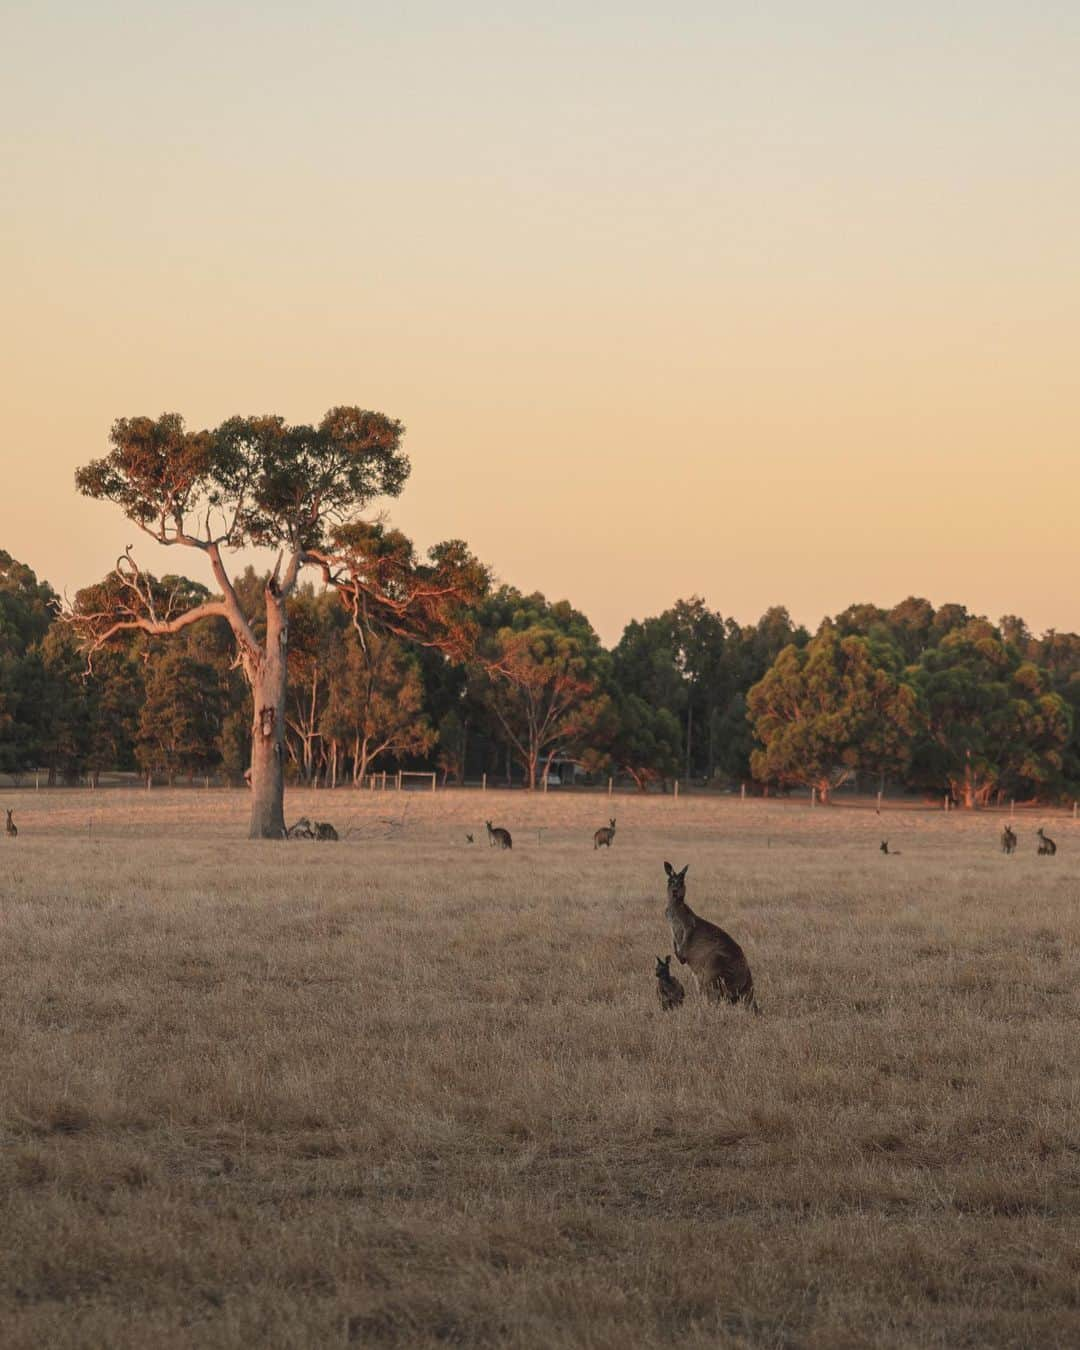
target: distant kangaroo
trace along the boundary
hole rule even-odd
[[[671,926],[675,956],[683,964],[690,964],[699,988],[709,1002],[727,1001],[736,1004],[741,1003],[759,1012],[755,998],[751,973],[743,951],[736,941],[719,927],[695,914],[685,902],[687,866],[677,873],[668,861],[663,865],[668,878],[666,915]]]
[[[1017,836],[1010,826],[1006,824],[1002,833],[1001,840],[1001,849],[1006,855],[1010,855],[1017,849]]]
[[[6,816],[5,831],[8,837],[13,838],[17,837],[18,831],[13,819],[13,810],[6,810]]]
[[[332,824],[323,822],[314,822],[314,836],[317,841],[338,841],[339,837],[338,833]]]
[[[1047,855],[1052,856],[1056,854],[1056,843],[1049,837],[1045,835],[1043,829],[1040,827],[1037,831],[1039,842],[1037,851],[1038,855]]]
[[[880,852],[889,856],[900,856],[900,851],[896,850],[890,850],[889,845],[887,840],[883,840],[880,845]]]
[[[472,833],[466,833],[465,837],[467,844],[474,844],[474,837]]]
[[[655,974],[657,982],[657,991],[661,1009],[667,1011],[678,1007],[683,1003],[685,996],[685,991],[681,982],[670,973],[670,956],[661,958],[657,956]]]
[[[497,827],[493,827],[490,820],[485,822],[489,840],[489,847],[497,845],[503,849],[512,849],[512,840],[510,832],[503,828]]]
[[[615,834],[616,826],[616,820],[612,818],[608,827],[603,827],[597,830],[594,834],[594,850],[604,845],[610,849]]]

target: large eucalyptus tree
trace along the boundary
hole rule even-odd
[[[409,473],[401,423],[378,412],[337,406],[316,425],[289,425],[279,416],[233,417],[214,430],[188,431],[179,414],[121,419],[112,426],[110,453],[76,471],[76,487],[87,496],[112,501],[158,545],[191,549],[204,555],[219,594],[194,604],[186,584],[165,585],[141,570],[128,546],[107,582],[79,593],[67,616],[89,654],[132,629],[163,637],[206,619],[224,619],[233,631],[237,659],[253,694],[251,838],[283,837],[284,747],[289,602],[304,568],[313,567],[346,604],[361,640],[377,631],[438,647],[460,659],[468,653],[472,628],[469,607],[487,586],[487,574],[459,540],[434,546],[422,563],[403,534],[360,515],[376,498],[399,496]],[[253,546],[274,550],[277,557],[264,585],[265,624],[258,632],[225,564],[225,552]]]

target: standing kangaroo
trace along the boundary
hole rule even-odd
[[[670,956],[662,958],[656,957],[656,964],[655,975],[657,982],[657,991],[661,1009],[666,1011],[679,1007],[684,1001],[685,991],[681,982],[670,973]]]
[[[497,845],[503,849],[512,849],[512,839],[509,831],[503,828],[497,827],[493,827],[489,819],[486,824],[489,841],[489,847]]]
[[[8,837],[13,838],[17,837],[18,831],[13,819],[13,810],[6,810],[6,816],[5,831]]]
[[[685,902],[687,865],[677,873],[668,861],[663,865],[668,878],[666,916],[671,927],[675,955],[680,963],[689,965],[695,976],[700,992],[711,1002],[727,1001],[736,1004],[741,1003],[759,1012],[755,998],[751,973],[743,951],[737,942],[722,929],[695,914]]]
[[[1038,855],[1047,855],[1052,856],[1056,854],[1056,843],[1049,837],[1045,835],[1043,829],[1039,828],[1037,831],[1039,842],[1037,851]]]
[[[603,827],[597,830],[594,834],[594,850],[604,845],[610,849],[615,834],[616,822],[614,818],[612,818],[608,827]]]
[[[1010,855],[1016,850],[1017,844],[1017,836],[1010,826],[1006,824],[1002,833],[1001,840],[1001,849],[1006,855]]]

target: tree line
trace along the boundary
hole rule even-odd
[[[571,603],[499,585],[462,540],[443,540],[421,555],[401,532],[363,514],[374,500],[399,496],[410,472],[400,421],[360,407],[338,406],[316,424],[289,425],[279,416],[231,417],[217,427],[191,431],[178,414],[117,419],[106,454],[76,470],[77,491],[115,505],[157,547],[198,553],[212,578],[212,589],[178,574],[154,575],[127,548],[111,573],[59,610],[50,587],[5,553],[0,581],[0,768],[16,776],[44,766],[53,782],[135,767],[173,780],[217,771],[251,784],[251,838],[283,838],[285,778],[308,783],[361,782],[376,767],[433,765],[450,781],[485,773],[534,786],[573,765],[593,774],[627,776],[643,789],[679,778],[751,784],[763,793],[809,786],[823,798],[854,778],[950,795],[969,808],[1001,795],[1048,799],[1072,792],[1080,780],[1074,737],[1078,638],[1050,633],[1036,639],[1016,617],[995,626],[961,607],[912,598],[889,610],[859,604],[824,622],[812,637],[780,607],[744,627],[691,596],[652,618],[631,622],[610,652]],[[271,571],[233,573],[226,557],[251,546],[277,554]]]
[[[910,598],[889,609],[861,603],[823,621],[813,636],[777,607],[749,626],[721,616],[697,596],[678,601],[658,616],[629,622],[615,646],[606,650],[586,616],[567,602],[489,584],[470,607],[470,648],[454,653],[376,629],[360,630],[337,590],[304,582],[289,597],[283,740],[286,780],[324,786],[361,783],[373,770],[432,769],[447,783],[479,778],[537,786],[554,767],[665,788],[676,778],[773,793],[812,787],[824,801],[844,783],[946,795],[966,807],[1009,798],[1055,800],[1080,792],[1080,635],[1052,632],[1037,637],[1014,615],[993,624],[960,606]],[[104,771],[136,771],[172,782],[214,774],[240,785],[252,764],[252,691],[238,667],[233,633],[220,615],[162,638],[135,627],[121,631],[88,660],[77,630],[61,620],[57,594],[28,567],[0,550],[0,771],[17,777],[43,769],[51,784],[91,780]],[[140,583],[179,614],[216,602],[215,593],[186,577],[145,575]],[[249,567],[231,582],[257,641],[265,639],[267,578]]]

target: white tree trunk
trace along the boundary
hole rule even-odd
[[[286,690],[287,620],[284,601],[276,591],[268,587],[266,595],[267,609],[267,628],[265,652],[253,679],[252,804],[249,837],[255,839],[282,839],[285,829],[283,802],[284,794],[284,747]]]

